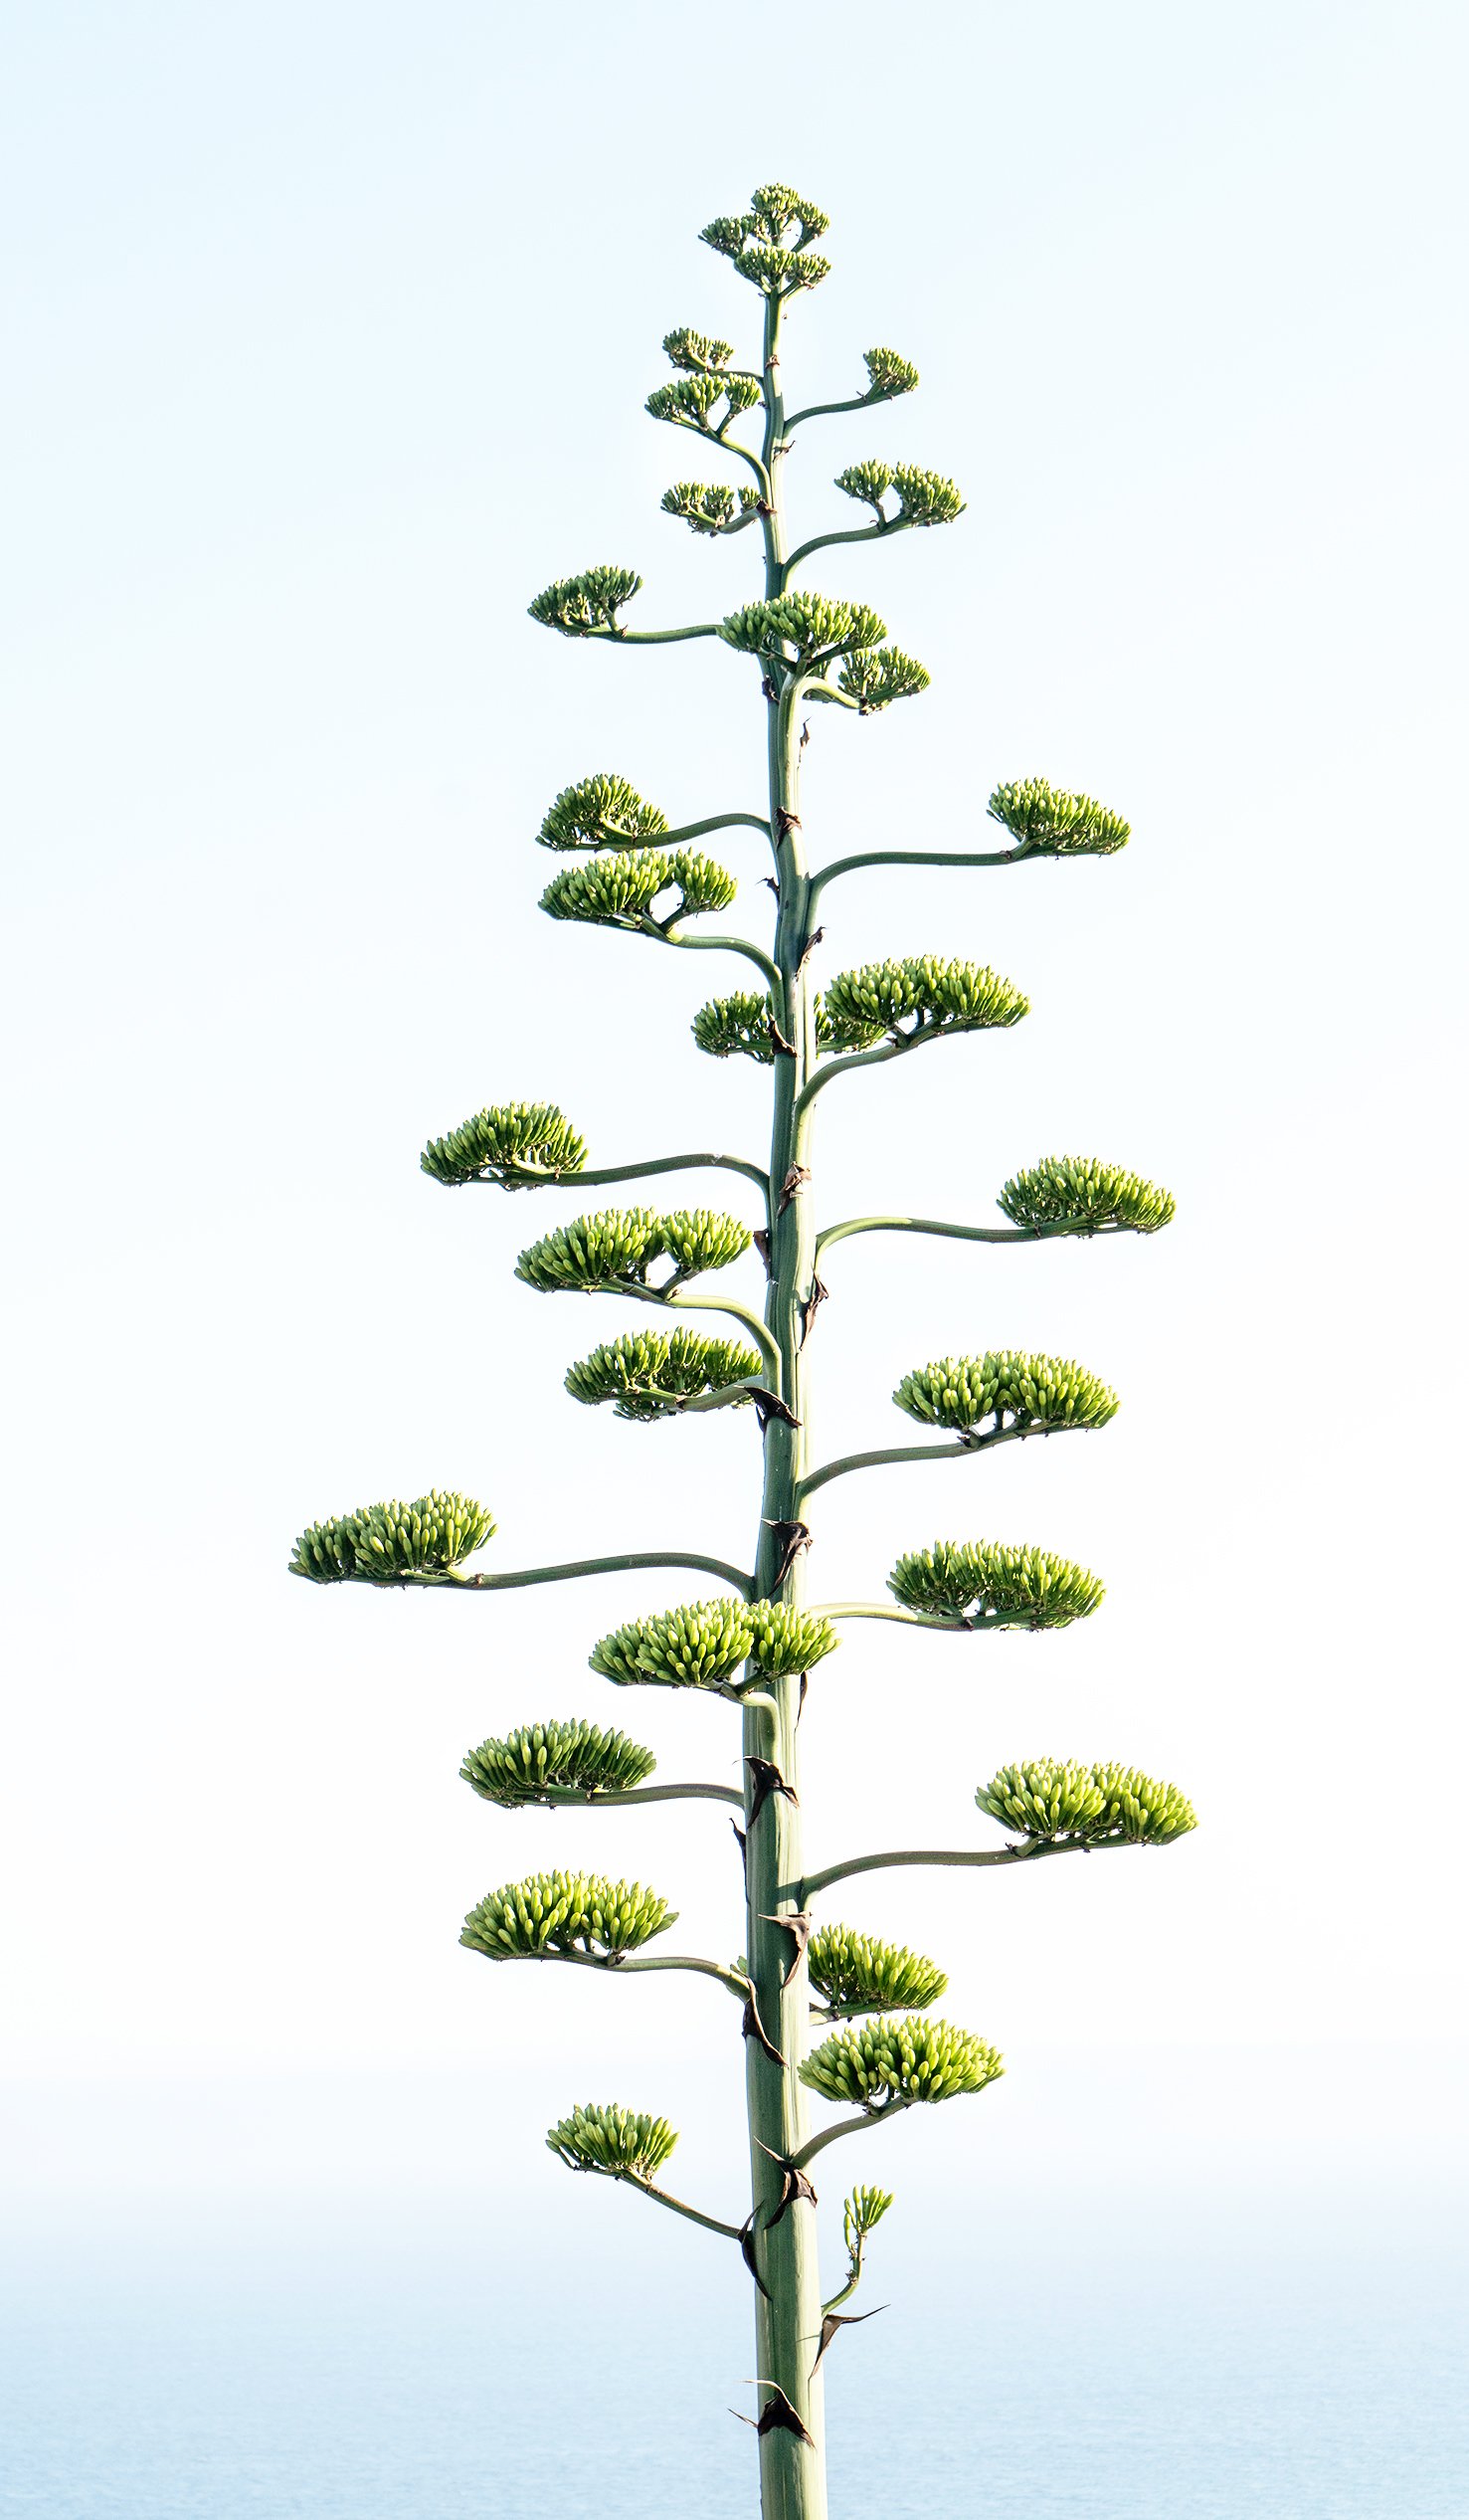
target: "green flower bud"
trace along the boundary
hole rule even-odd
[[[617,1416],[644,1423],[677,1413],[684,1399],[759,1379],[760,1359],[755,1352],[735,1342],[711,1338],[681,1328],[670,1333],[642,1331],[600,1346],[569,1369],[564,1384],[571,1396],[586,1405],[614,1404]]]
[[[882,2219],[894,2202],[892,2195],[873,2186],[860,2185],[854,2188],[843,2202],[843,2241],[849,2255],[854,2254],[859,2241],[864,2239]]]
[[[1090,1158],[1052,1157],[1007,1181],[998,1203],[1010,1222],[1023,1229],[1068,1224],[1083,1230],[1128,1230],[1150,1235],[1171,1223],[1177,1208],[1171,1193],[1122,1168]]]
[[[560,792],[547,811],[537,837],[539,845],[557,851],[621,849],[652,839],[668,830],[667,820],[660,810],[644,801],[627,781],[616,774],[596,774]]]
[[[1167,1843],[1197,1826],[1194,1807],[1175,1786],[1150,1779],[1138,1771],[1109,1763],[1093,1770],[1104,1801],[1100,1833],[1141,1843]]]
[[[899,699],[920,694],[930,684],[931,677],[921,663],[896,648],[881,647],[863,655],[851,657],[840,669],[837,678],[839,688],[857,702],[860,715],[876,713]]]
[[[628,1792],[642,1784],[656,1766],[653,1754],[619,1731],[604,1729],[580,1719],[523,1726],[502,1739],[489,1739],[467,1753],[459,1773],[479,1797],[508,1810],[545,1802],[552,1791],[596,1795]]]
[[[893,468],[882,460],[869,460],[846,469],[834,479],[834,485],[848,496],[871,506],[880,520],[884,516],[883,497],[894,479]]]
[[[445,1579],[494,1533],[494,1519],[482,1505],[454,1491],[432,1491],[410,1503],[394,1500],[369,1506],[349,1515],[311,1527],[295,1541],[288,1571],[318,1583],[353,1581],[387,1584]]]
[[[919,1614],[954,1620],[1003,1621],[1035,1629],[1060,1627],[1091,1614],[1099,1605],[1106,1589],[1098,1578],[1073,1563],[1034,1547],[984,1542],[936,1544],[900,1558],[889,1579],[889,1588],[900,1602]]]
[[[673,905],[658,912],[654,922],[665,931],[680,919],[726,908],[738,889],[735,878],[702,853],[679,849],[611,852],[582,865],[567,867],[553,876],[541,898],[540,907],[554,918],[609,925],[637,932],[654,915],[653,904],[666,894],[677,895]]]
[[[664,492],[660,501],[662,510],[688,523],[694,532],[712,536],[727,530],[736,517],[744,513],[734,489],[726,485],[679,481]]]
[[[1000,784],[990,797],[987,812],[1029,851],[1049,856],[1114,854],[1128,843],[1131,824],[1088,796],[1055,790],[1042,778]]]
[[[772,1031],[773,1011],[770,993],[740,992],[708,1002],[696,1015],[691,1028],[697,1046],[709,1056],[722,1059],[741,1054],[764,1066],[773,1065],[777,1053]],[[832,1039],[824,999],[819,993],[813,1001],[818,1053],[830,1051]]]
[[[518,1255],[515,1276],[540,1291],[592,1291],[602,1287],[645,1284],[647,1268],[661,1249],[656,1216],[648,1209],[610,1210],[577,1219],[545,1237]]]
[[[570,2169],[651,2183],[676,2146],[677,2135],[665,2119],[632,2111],[617,2105],[582,2104],[547,2133],[546,2144]]]
[[[829,2010],[846,2015],[926,2008],[945,1991],[948,1976],[929,1959],[837,1923],[819,1928],[809,1939],[807,1955],[811,1986]]]
[[[1101,1428],[1116,1414],[1117,1395],[1081,1366],[1050,1357],[1002,1351],[975,1358],[944,1358],[908,1373],[892,1396],[897,1406],[920,1423],[964,1433],[979,1427],[986,1419],[1038,1429]]]
[[[604,1958],[638,1949],[677,1920],[662,1898],[643,1885],[591,1874],[556,1871],[534,1875],[487,1894],[465,1918],[459,1943],[495,1961],[575,1951]]]
[[[829,273],[831,266],[826,259],[794,251],[785,251],[766,245],[751,245],[731,258],[734,270],[768,296],[783,299],[819,285]]]
[[[1014,986],[988,967],[928,956],[874,964],[835,975],[826,993],[826,1014],[834,1043],[841,1049],[864,1050],[885,1035],[895,1041],[907,1042],[925,1033],[1008,1027],[1024,1017],[1029,1002]]]
[[[831,1622],[806,1609],[781,1603],[757,1602],[749,1606],[748,1615],[752,1631],[751,1657],[756,1676],[777,1678],[808,1671],[834,1649],[840,1641]]]
[[[534,1188],[584,1170],[588,1147],[555,1104],[514,1103],[484,1108],[447,1136],[430,1142],[421,1156],[421,1169],[445,1186],[461,1186],[471,1182],[493,1182],[507,1190]]]
[[[616,635],[621,629],[616,613],[642,589],[643,581],[638,573],[610,565],[602,565],[550,585],[534,598],[527,610],[535,621],[569,636]]]
[[[1005,2071],[999,2052],[978,2036],[948,2024],[911,2014],[849,2025],[821,2043],[800,2067],[800,2080],[829,2100],[857,2105],[875,2115],[894,2103],[933,2102],[980,2091]]]
[[[955,484],[946,478],[910,465],[898,465],[893,472],[893,485],[899,495],[898,522],[904,525],[925,527],[952,522],[964,511],[965,502]]]

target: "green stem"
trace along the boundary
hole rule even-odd
[[[735,812],[713,816],[656,834],[643,837],[629,835],[627,845],[631,848],[650,847],[669,848],[729,828],[751,828],[770,838],[770,825],[765,817],[742,812]]]
[[[675,2214],[704,2229],[736,2241],[742,2237],[739,2229],[690,2206],[649,2182],[643,2181],[631,2172],[602,2174],[613,2177]]]
[[[543,1951],[505,1954],[507,1962],[529,1961],[552,1964],[578,1966],[618,1976],[665,1971],[674,1971],[704,1975],[714,1979],[743,2003],[746,1993],[745,1982],[735,1972],[717,1963],[692,1956],[668,1955],[642,1957],[619,1954],[600,1954],[569,1950],[547,1949]]]
[[[739,1789],[695,1781],[690,1783],[615,1791],[580,1792],[563,1788],[540,1788],[532,1798],[535,1806],[589,1808],[622,1808],[635,1805],[697,1799],[707,1799],[742,1808],[744,1799]]]
[[[815,417],[871,409],[875,400],[892,399],[886,396],[877,398],[864,395],[806,407],[786,420],[785,429],[788,440],[796,428]]]
[[[800,1106],[803,1115],[820,1092],[838,1075],[909,1055],[928,1044],[985,1028],[937,1025],[897,1042],[892,1042],[862,1053],[854,1054],[827,1061],[808,1081],[801,1091]]]
[[[848,856],[817,871],[812,879],[813,899],[817,898],[828,883],[849,872],[877,867],[900,866],[940,866],[968,869],[1007,866],[1039,859],[1043,853],[1033,849],[1021,847],[1010,851],[975,853],[957,853],[945,851],[875,851]]]
[[[995,1449],[997,1445],[1021,1440],[1047,1431],[1032,1427],[1011,1427],[966,1442],[874,1450],[837,1458],[810,1474],[801,1482],[800,1493],[803,1502],[827,1482],[853,1471],[871,1467],[919,1461],[960,1459]]]
[[[794,2167],[804,2168],[830,2144],[848,2135],[885,2122],[904,2113],[915,2102],[899,2098],[890,2101],[877,2111],[864,2110],[829,2127],[810,2140],[794,2158]]]
[[[666,644],[721,636],[721,624],[716,622],[653,632],[632,632],[619,626],[615,630],[583,634],[608,638],[626,646],[651,644]]]
[[[689,936],[671,933],[658,927],[656,922],[649,921],[640,932],[653,935],[667,945],[688,950],[717,950],[734,952],[752,963],[762,974],[773,989],[779,990],[781,976],[777,966],[767,954],[750,940],[723,934]]]
[[[894,516],[868,526],[829,532],[811,538],[793,553],[786,565],[786,580],[804,560],[825,549],[838,545],[872,541],[908,527],[908,520]]]
[[[1093,1852],[1135,1842],[1124,1838],[1093,1841],[1031,1841],[1017,1846],[984,1850],[906,1849],[851,1858],[807,1876],[801,1884],[803,1900],[810,1900],[841,1880],[869,1871],[903,1867],[1001,1867],[1037,1861],[1052,1855]]]
[[[705,1572],[730,1585],[743,1599],[750,1599],[754,1586],[751,1576],[720,1559],[696,1553],[672,1552],[632,1552],[503,1573],[473,1573],[459,1579],[458,1589],[491,1592],[565,1581],[606,1573],[617,1573],[651,1568],[678,1568]]]
[[[999,1245],[1028,1243],[1067,1236],[1125,1230],[1091,1226],[1085,1220],[1049,1223],[1031,1228],[993,1228],[967,1227],[936,1220],[898,1216],[877,1215],[845,1220],[820,1233],[817,1244],[818,1258],[836,1243],[853,1236],[880,1231],[917,1234]]]
[[[699,1151],[656,1159],[640,1160],[617,1166],[592,1168],[560,1175],[546,1185],[566,1188],[609,1185],[691,1169],[715,1169],[738,1173],[757,1185],[769,1206],[770,1182],[768,1173],[761,1167],[744,1159],[713,1151]]]

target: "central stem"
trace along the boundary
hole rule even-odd
[[[753,1823],[747,1783],[747,1951],[761,2022],[785,2062],[779,2064],[753,2035],[745,2041],[756,2263],[770,2297],[757,2293],[757,2346],[760,2408],[778,2407],[777,2387],[813,2438],[811,2447],[790,2429],[772,2427],[761,2438],[762,2520],[826,2520],[822,2381],[814,2377],[823,2314],[813,2206],[793,2200],[772,2229],[784,2186],[781,2164],[791,2161],[808,2138],[806,2092],[797,2075],[809,2045],[810,1994],[805,1958],[776,1919],[799,1908],[804,1866],[800,1808],[783,1794],[771,1794]],[[798,1425],[771,1418],[765,1437],[764,1494],[756,1560],[756,1598],[800,1603],[804,1590],[804,1557],[788,1555],[779,1526],[798,1520],[800,1483],[809,1466],[810,1417],[803,1352],[805,1312],[815,1277],[815,1229],[808,1184],[791,1179],[806,1165],[811,1121],[797,1101],[816,1065],[814,992],[807,970],[809,872],[799,822],[798,677],[773,665],[767,685],[769,805],[779,887],[775,949],[778,1025],[796,1053],[775,1052],[771,1162],[770,1268],[766,1321],[781,1353],[782,1391]],[[779,361],[780,301],[771,297],[765,310],[764,455],[773,511],[763,518],[767,600],[782,592],[787,563],[783,487],[785,414]],[[747,1756],[774,1761],[786,1783],[797,1791],[801,1679],[792,1676],[760,1685],[770,1704],[746,1709],[743,1747]]]

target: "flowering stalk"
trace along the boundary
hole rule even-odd
[[[807,1605],[812,1502],[828,1482],[872,1466],[976,1455],[1033,1436],[1101,1429],[1118,1398],[1082,1365],[1005,1350],[914,1365],[892,1398],[928,1439],[820,1461],[813,1449],[812,1335],[824,1299],[823,1255],[856,1233],[895,1232],[1010,1247],[1059,1235],[1153,1234],[1172,1219],[1172,1198],[1138,1176],[1094,1159],[1049,1158],[1004,1184],[1001,1227],[881,1214],[816,1225],[816,1127],[826,1084],[959,1035],[1012,1026],[1028,1013],[1023,992],[993,970],[929,955],[837,973],[817,990],[818,897],[872,865],[981,869],[1118,850],[1129,826],[1094,800],[1030,778],[997,787],[988,807],[1004,846],[854,853],[812,869],[801,812],[800,765],[818,707],[867,717],[925,688],[929,678],[868,605],[810,593],[796,575],[825,549],[955,522],[965,502],[945,477],[867,457],[835,477],[865,520],[790,547],[785,471],[798,434],[823,415],[864,412],[916,387],[917,371],[890,348],[865,352],[866,391],[788,414],[781,347],[787,302],[826,278],[824,213],[782,185],[702,233],[762,299],[759,362],[738,368],[732,345],[682,326],[663,341],[675,375],[648,398],[650,415],[742,463],[754,486],[676,482],[662,509],[707,539],[760,527],[764,593],[721,621],[634,634],[622,618],[643,583],[636,571],[603,565],[555,582],[533,600],[532,617],[566,636],[643,645],[711,638],[752,663],[767,733],[764,811],[721,809],[673,825],[618,774],[600,773],[559,793],[536,838],[561,859],[541,900],[546,912],[670,947],[733,953],[765,984],[709,1001],[692,1026],[697,1046],[713,1058],[747,1057],[772,1071],[770,1161],[714,1150],[590,1167],[585,1142],[554,1105],[489,1105],[424,1150],[423,1169],[445,1187],[587,1188],[703,1169],[737,1174],[760,1194],[760,1228],[703,1209],[589,1211],[526,1247],[515,1273],[537,1293],[616,1294],[641,1306],[643,1326],[598,1346],[566,1375],[572,1398],[646,1427],[692,1412],[753,1411],[763,1452],[760,1521],[749,1571],[702,1552],[661,1549],[489,1574],[470,1563],[495,1526],[475,1500],[438,1491],[316,1523],[298,1539],[291,1569],[310,1580],[489,1593],[638,1567],[700,1571],[727,1591],[630,1620],[594,1645],[590,1663],[614,1686],[700,1689],[739,1710],[743,1786],[645,1783],[655,1761],[629,1736],[575,1718],[527,1724],[468,1753],[461,1773],[478,1796],[504,1810],[702,1800],[738,1804],[745,1910],[741,1960],[639,1953],[675,1920],[664,1898],[642,1884],[559,1870],[505,1884],[470,1910],[461,1940],[479,1955],[625,1973],[673,1968],[713,1981],[740,2004],[749,2135],[749,2210],[735,2223],[673,2197],[656,2179],[677,2139],[665,2120],[618,2104],[584,2103],[550,2132],[549,2147],[571,2169],[620,2181],[736,2247],[754,2297],[762,2520],[826,2520],[822,2371],[889,2195],[857,2186],[845,2202],[846,2278],[823,2300],[811,2165],[839,2139],[925,2105],[982,2091],[1004,2068],[993,2046],[927,2012],[947,1982],[937,1963],[814,1915],[813,1902],[843,1878],[902,1865],[984,1869],[1099,1847],[1171,1842],[1194,1825],[1184,1796],[1134,1770],[1039,1759],[1002,1769],[975,1797],[1006,1842],[852,1855],[809,1868],[799,1799],[799,1723],[811,1676],[838,1647],[841,1621],[869,1617],[968,1640],[991,1628],[1058,1629],[1095,1612],[1104,1589],[1094,1575],[1036,1547],[985,1540],[938,1541],[896,1559],[886,1601]],[[764,835],[776,911],[769,943],[686,925],[730,905],[736,878],[689,844],[723,829]],[[766,1268],[763,1309],[707,1292],[707,1276],[742,1261],[754,1244]],[[691,1323],[718,1312],[738,1335],[710,1336]],[[846,2113],[812,2128],[810,2095]],[[730,432],[758,412],[758,447]]]

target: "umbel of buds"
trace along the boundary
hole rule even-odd
[[[897,1407],[921,1423],[968,1434],[993,1417],[997,1423],[1044,1432],[1070,1428],[1098,1429],[1110,1421],[1119,1406],[1116,1394],[1081,1365],[1045,1356],[1000,1351],[977,1358],[944,1358],[907,1373],[892,1396]]]
[[[905,2015],[854,2024],[832,2035],[812,2052],[800,2068],[802,2080],[829,2100],[854,2103],[874,2114],[892,2105],[937,2101],[980,2091],[1003,2074],[1004,2062],[994,2047],[968,2031],[918,2016]]]
[[[946,1991],[948,1975],[930,1959],[841,1924],[820,1926],[812,1935],[806,1949],[811,1986],[822,1999],[829,2017],[925,2008]]]
[[[986,966],[925,956],[879,963],[836,974],[826,992],[826,1013],[833,1043],[841,1049],[865,1049],[886,1036],[900,1043],[914,1040],[922,1033],[1004,1028],[1018,1022],[1028,1011],[1029,1002],[1017,988]]]
[[[591,1667],[619,1685],[657,1685],[725,1690],[748,1660],[757,1679],[778,1678],[808,1671],[834,1649],[838,1642],[832,1623],[821,1615],[784,1603],[714,1600],[628,1622],[598,1642],[590,1657]]]
[[[1029,1839],[1046,1842],[1169,1843],[1197,1826],[1194,1807],[1177,1788],[1111,1762],[1090,1766],[1043,1759],[1002,1769],[975,1797],[980,1810]]]
[[[1095,1575],[1043,1549],[981,1541],[970,1543],[940,1542],[902,1557],[892,1571],[888,1586],[902,1604],[921,1615],[952,1621],[1016,1624],[1034,1629],[1062,1627],[1093,1612],[1101,1603],[1105,1587]]]
[[[435,1490],[409,1503],[395,1501],[371,1505],[330,1521],[310,1526],[296,1541],[288,1570],[318,1584],[352,1581],[387,1584],[445,1580],[495,1531],[494,1518],[474,1500],[450,1491]]]
[[[541,846],[559,852],[579,850],[624,849],[656,838],[668,829],[666,817],[654,806],[644,801],[626,779],[617,774],[601,772],[560,791],[547,810],[536,838]]]
[[[581,2104],[547,2133],[547,2146],[571,2169],[650,2183],[674,2150],[678,2137],[666,2120],[612,2104]]]
[[[515,1103],[484,1108],[446,1136],[429,1142],[421,1158],[422,1170],[445,1186],[459,1186],[489,1180],[508,1190],[541,1186],[585,1169],[587,1145],[554,1104]]]
[[[708,1211],[681,1211],[661,1217],[646,1209],[630,1209],[583,1217],[549,1235],[519,1254],[515,1275],[541,1292],[649,1287],[649,1271],[663,1261],[669,1265],[653,1290],[663,1294],[693,1276],[731,1264],[751,1246],[751,1232],[737,1218]]]
[[[545,1802],[559,1795],[580,1795],[587,1798],[636,1790],[656,1767],[654,1755],[620,1732],[577,1719],[523,1726],[501,1739],[488,1739],[465,1755],[459,1774],[481,1798],[508,1810]]]
[[[1173,1221],[1177,1206],[1170,1193],[1119,1167],[1089,1158],[1057,1157],[1018,1174],[1006,1183],[998,1204],[1015,1226],[1040,1229],[1050,1226],[1154,1233]]]
[[[588,1874],[557,1871],[534,1875],[487,1894],[464,1920],[460,1943],[491,1959],[538,1958],[576,1953],[612,1959],[640,1948],[675,1921],[676,1914],[659,1895],[640,1884]]]
[[[761,1363],[754,1349],[680,1328],[671,1333],[640,1331],[603,1344],[568,1369],[564,1386],[573,1398],[586,1405],[612,1404],[619,1418],[647,1424],[678,1414],[691,1400],[727,1392],[732,1403],[753,1396]]]

